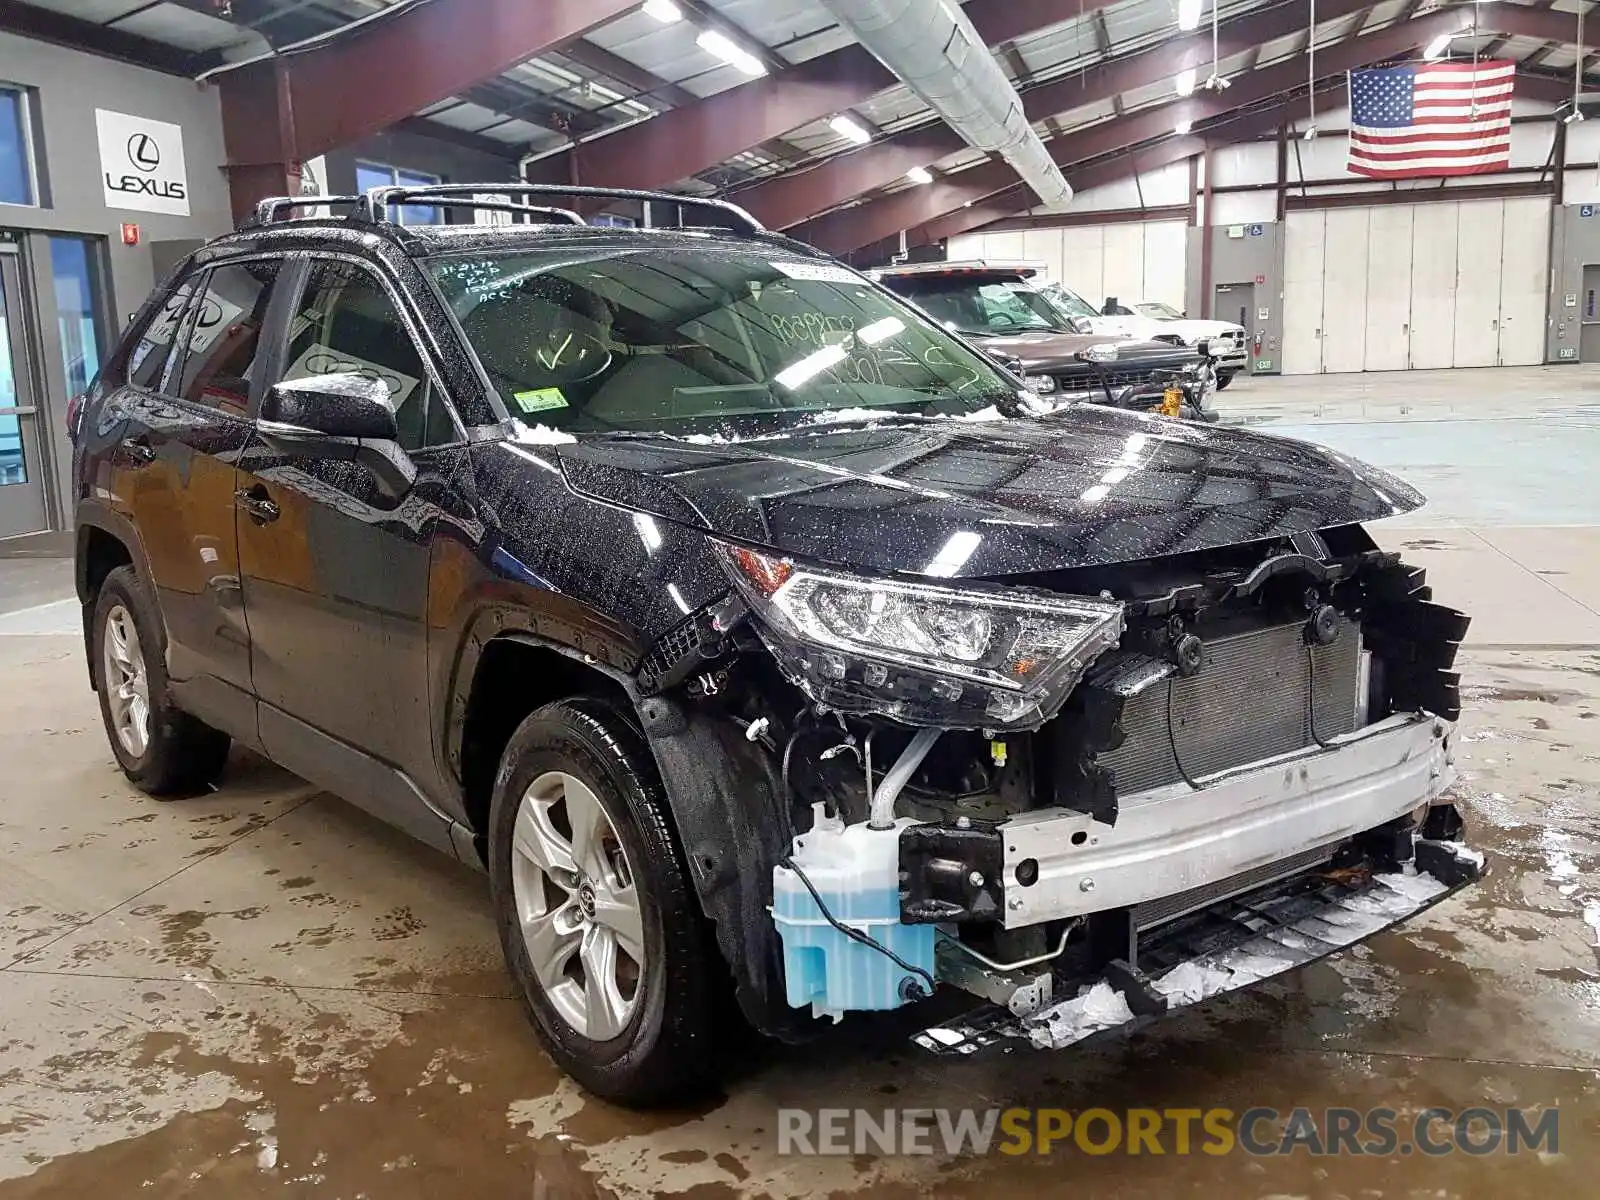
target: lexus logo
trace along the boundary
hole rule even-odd
[[[127,152],[130,162],[140,171],[151,172],[159,167],[161,160],[160,150],[154,139],[147,134],[137,132],[128,139]]]

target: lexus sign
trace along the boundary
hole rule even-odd
[[[180,126],[97,108],[96,118],[104,197],[108,207],[183,216],[191,215]]]

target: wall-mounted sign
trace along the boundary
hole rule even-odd
[[[1262,224],[1256,223],[1248,226],[1248,234],[1252,237],[1262,237],[1264,232]]]
[[[1568,293],[1564,295],[1564,305],[1567,307],[1577,307],[1578,297],[1576,293]]]
[[[1564,360],[1576,359],[1577,355],[1577,347],[1560,347],[1558,350],[1558,358]]]
[[[1273,362],[1269,359],[1260,358],[1255,360],[1254,369],[1257,372],[1270,372],[1273,368]]]
[[[1239,239],[1245,237],[1245,226],[1241,225],[1232,225],[1227,228],[1227,236],[1231,239]]]
[[[96,122],[105,202],[108,207],[183,216],[191,215],[181,130],[177,125],[96,108]]]
[[[1258,307],[1257,312],[1257,320],[1263,322],[1269,320],[1270,312],[1269,308],[1265,307]]]
[[[1584,218],[1590,218],[1594,216],[1595,212],[1595,206],[1591,204],[1585,204],[1580,207],[1580,216]]]

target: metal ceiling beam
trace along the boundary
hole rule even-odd
[[[911,167],[926,166],[966,147],[962,138],[940,122],[919,127],[830,159],[809,170],[765,182],[731,197],[771,227],[784,228],[899,180]],[[1034,122],[1172,78],[1179,70],[1211,60],[1211,32],[1207,30],[1171,38],[1144,50],[1120,56],[1023,91],[1024,113]],[[1269,9],[1254,11],[1221,24],[1218,57],[1223,60],[1295,32],[1306,20],[1303,0],[1288,0]],[[1355,14],[1370,6],[1370,0],[1323,0],[1318,16],[1329,19]]]
[[[162,42],[93,22],[11,0],[0,0],[0,31],[179,76],[191,76],[219,64],[222,60],[214,54],[196,54]]]
[[[390,126],[391,130],[450,144],[485,155],[500,158],[513,165],[520,155],[519,149],[515,146],[478,133],[460,129],[429,118],[409,117]]]
[[[696,102],[699,98],[693,93],[614,53],[588,40],[580,39],[561,48],[562,55],[583,67],[617,81],[642,96],[652,98],[676,107]]]
[[[1170,135],[1179,119],[1188,119],[1196,128],[1239,109],[1268,101],[1304,86],[1306,65],[1298,56],[1239,77],[1225,93],[1204,93],[1090,126],[1048,143],[1052,156],[1064,167]],[[837,255],[905,230],[911,230],[1015,185],[1017,176],[1005,165],[992,163],[935,180],[933,184],[909,188],[874,201],[821,216],[789,231],[795,235]],[[1441,33],[1458,31],[1466,14],[1460,9],[1446,9],[1323,48],[1316,59],[1320,76],[1333,76],[1407,53]]]
[[[219,77],[228,171],[235,217],[243,217],[261,196],[290,189],[301,160],[356,141],[493,77],[528,58],[564,44],[635,7],[635,0],[433,0],[306,50],[238,68]]]
[[[1110,183],[1181,160],[1209,144],[1212,148],[1269,132],[1292,113],[1298,114],[1304,101],[1303,95],[1206,129],[1204,137],[1169,138],[1150,146],[1105,159],[1073,172],[1075,186],[1086,188]],[[960,208],[919,228],[912,244],[937,241],[1012,217],[1030,205],[1026,190],[1020,183],[967,207]],[[1519,72],[1516,93],[1520,97],[1557,102],[1570,96],[1570,81],[1554,76],[1540,75],[1532,76]],[[1317,89],[1318,99],[1341,91],[1342,81],[1320,83]]]
[[[530,164],[527,177],[534,182],[643,187],[665,186],[708,169],[796,129],[862,103],[895,84],[896,79],[860,46],[854,44],[780,70],[643,122],[598,137]],[[1056,0],[984,0],[968,7],[968,15],[989,46],[1009,42],[1078,16],[1079,5]],[[1112,0],[1081,0],[1082,11],[1091,12],[1106,6]]]

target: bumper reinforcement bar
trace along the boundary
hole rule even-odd
[[[979,1006],[956,1020],[927,1028],[912,1038],[920,1048],[937,1055],[969,1055],[989,1047],[1014,1048],[1020,1041],[1042,1049],[1059,1049],[1112,1030],[1125,1031],[1148,1023],[1173,1010],[1298,969],[1407,920],[1482,877],[1485,870],[1483,856],[1460,843],[1417,838],[1414,861],[1402,870],[1376,874],[1364,869],[1309,872],[1215,904],[1139,936],[1137,966],[1117,960],[1090,986],[1029,1016],[1018,1016],[998,1005]]]

